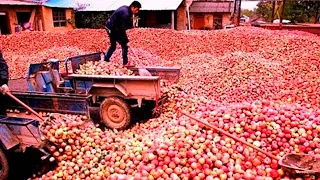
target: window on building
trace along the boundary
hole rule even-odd
[[[58,8],[54,8],[52,9],[53,21],[54,27],[61,27],[66,26],[66,14],[65,9]]]
[[[30,16],[31,16],[31,12],[16,12],[18,23],[19,25],[23,25],[25,23],[29,22]]]

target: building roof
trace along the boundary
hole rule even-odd
[[[75,2],[75,0],[0,0],[0,4],[3,5],[41,5],[49,7],[66,8],[76,8],[77,6]]]
[[[43,5],[49,7],[65,8],[76,8],[77,6],[75,0],[48,0],[45,2],[43,2]]]
[[[87,7],[81,10],[82,11],[113,11],[120,7],[124,5],[130,5],[133,0],[81,0],[81,3],[89,5]],[[184,0],[137,0],[141,3],[142,7],[141,10],[152,10],[156,11],[157,10],[176,10],[183,1]]]
[[[0,5],[39,5],[39,3],[26,1],[14,0],[0,0]]]
[[[233,11],[234,3],[232,2],[221,2],[217,1],[215,2],[193,2],[191,6],[190,7],[190,12],[197,13],[206,13],[223,12],[231,12]]]

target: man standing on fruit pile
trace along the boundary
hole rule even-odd
[[[7,115],[6,111],[6,107],[7,101],[6,102],[7,96],[6,98],[5,93],[9,91],[9,89],[7,85],[8,83],[8,66],[6,62],[3,57],[2,51],[0,48],[0,92],[1,90],[0,97],[0,115],[4,115],[5,116]]]
[[[122,49],[122,53],[123,63],[124,67],[129,65],[128,60],[127,53],[128,55],[129,40],[126,33],[126,30],[132,28],[133,25],[131,21],[132,17],[140,11],[141,5],[138,1],[133,1],[130,6],[122,6],[115,11],[106,22],[106,29],[109,36],[110,42],[111,44],[108,51],[105,56],[104,60],[108,62],[109,62],[111,57],[113,53],[116,49],[116,44],[117,42],[121,45]]]

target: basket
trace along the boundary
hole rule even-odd
[[[290,153],[292,154],[287,154],[280,159],[279,161],[279,165],[284,169],[288,171],[293,174],[310,175],[320,175],[320,155],[304,154],[298,154]]]

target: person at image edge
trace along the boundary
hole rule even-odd
[[[9,91],[8,84],[8,66],[4,58],[3,57],[2,51],[0,48],[0,92],[1,90],[0,99],[0,115],[5,116],[7,115],[6,111],[6,107],[7,101],[6,102],[7,96],[6,98],[5,93]]]

